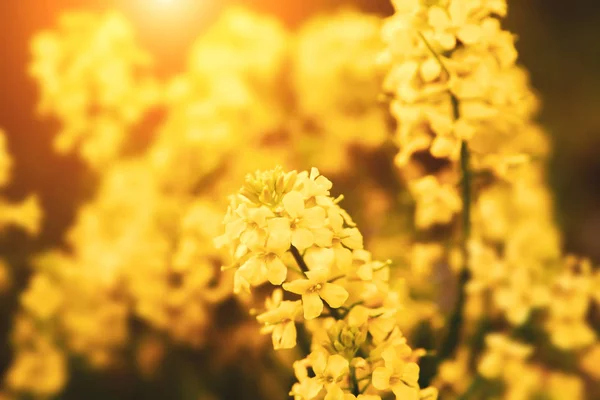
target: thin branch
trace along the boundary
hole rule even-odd
[[[466,292],[466,286],[470,278],[468,246],[468,241],[470,237],[471,223],[471,179],[469,159],[470,156],[467,144],[464,140],[461,145],[461,157],[462,187],[463,210],[462,217],[462,228],[461,251],[463,259],[463,266],[458,278],[458,293],[455,307],[448,321],[449,328],[448,333],[439,350],[439,357],[442,361],[453,356],[456,350],[461,335],[464,318],[464,309],[467,295]]]

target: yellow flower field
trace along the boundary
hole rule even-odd
[[[600,276],[597,231],[581,228],[582,241],[560,222],[564,199],[577,192],[556,190],[553,158],[563,142],[548,132],[563,128],[539,121],[544,99],[534,90],[515,34],[505,26],[514,2],[503,0],[393,0],[366,5],[352,1],[332,7],[311,2],[264,10],[265,5],[157,0],[59,10],[28,38],[26,74],[36,93],[24,117],[51,132],[20,132],[7,110],[0,122],[0,230],[5,233],[0,262],[0,298],[4,347],[0,352],[0,399],[163,399],[426,400],[445,399],[570,400],[600,398]],[[19,165],[27,152],[28,166],[45,182],[27,185]],[[167,37],[186,35],[188,30],[199,34],[180,51]],[[11,151],[26,136],[28,151]],[[202,13],[197,28],[183,25]],[[156,31],[161,17],[172,24]],[[564,100],[565,119],[573,105]],[[48,159],[35,159],[42,148]]]

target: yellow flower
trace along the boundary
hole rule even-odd
[[[589,397],[585,395],[589,395],[583,380],[579,376],[560,372],[554,372],[549,375],[546,393],[548,394],[548,398],[552,400],[560,400],[564,399],[575,400],[582,400]]]
[[[281,291],[275,291],[273,296],[278,304],[272,304],[269,310],[257,316],[258,323],[264,324],[263,333],[272,333],[272,338],[274,349],[288,349],[296,346],[297,331],[295,325],[295,319],[301,314],[302,310],[301,301],[281,301],[279,298]]]
[[[21,295],[21,301],[24,308],[34,315],[43,320],[50,318],[56,313],[64,302],[64,294],[58,286],[45,274],[36,274],[33,277],[28,289]]]
[[[434,29],[434,38],[440,45],[443,50],[447,51],[456,48],[457,38],[466,45],[471,45],[476,43],[481,35],[479,25],[469,20],[470,15],[477,6],[473,1],[457,0],[451,0],[447,10],[445,10],[441,7],[437,6],[431,7],[428,12],[429,25]]]
[[[419,373],[419,366],[413,362],[407,362],[406,359],[411,354],[411,350],[407,345],[391,346],[382,352],[382,356],[386,366],[376,368],[373,372],[372,381],[374,387],[380,390],[386,390],[391,389],[395,395],[397,400],[415,400],[419,398],[419,387],[418,383]]]
[[[328,219],[333,231],[333,240],[331,246],[334,252],[336,266],[341,270],[347,270],[352,264],[352,250],[359,250],[363,248],[363,238],[359,230],[354,227],[345,227],[344,223],[352,225],[352,222],[345,219],[343,214],[341,213],[341,209],[332,207],[328,211]]]
[[[247,250],[261,249],[265,247],[267,223],[267,219],[273,217],[273,213],[266,207],[262,206],[255,208],[251,208],[242,203],[225,219],[226,232],[224,236],[230,240],[239,240],[243,247],[236,249],[236,255],[243,256]]]
[[[480,361],[477,370],[484,377],[490,379],[495,379],[502,376],[507,370],[515,364],[520,365],[529,357],[533,350],[531,346],[525,345],[514,341],[501,334],[494,333],[487,336],[485,340],[486,341],[487,349]]]
[[[410,188],[416,202],[416,207],[415,222],[417,227],[425,229],[437,224],[446,224],[450,222],[456,213],[462,209],[462,202],[457,190],[453,185],[445,184],[440,183],[434,176],[429,175],[411,183]]]
[[[33,58],[29,71],[39,86],[41,97],[38,107],[40,113],[55,117],[63,126],[54,143],[56,149],[63,153],[76,149],[91,166],[99,169],[114,160],[124,147],[127,135],[132,127],[141,120],[145,113],[160,101],[160,88],[158,82],[151,75],[151,60],[150,55],[139,48],[131,25],[124,16],[114,12],[105,13],[99,16],[91,13],[77,12],[63,15],[56,30],[39,33],[31,42]]]
[[[348,298],[349,294],[343,286],[328,282],[329,276],[329,270],[325,269],[310,270],[305,273],[308,279],[299,279],[283,284],[283,288],[287,291],[301,295],[304,312],[304,317],[308,320],[316,318],[321,315],[324,306],[322,299],[326,301],[329,306],[333,308],[338,308],[342,306]]]
[[[326,228],[326,212],[324,208],[317,206],[306,208],[303,194],[298,191],[291,191],[284,196],[282,200],[283,205],[290,218],[290,224],[289,228],[291,231],[291,244],[301,251],[302,251],[316,244],[322,247],[330,246],[333,235],[330,230]]]
[[[521,267],[509,275],[507,284],[496,287],[494,294],[494,300],[498,307],[504,311],[509,322],[517,326],[525,323],[532,309],[541,307],[547,305],[551,300],[548,288],[543,284],[538,283],[526,268]]]
[[[345,379],[349,372],[349,362],[343,357],[337,354],[329,355],[323,351],[316,351],[309,356],[315,376],[313,379],[320,383],[326,389],[327,393],[325,399],[330,400],[334,400],[343,399],[343,393],[341,389],[338,385]]]
[[[329,400],[344,400],[344,392],[340,385],[344,383],[349,372],[349,362],[343,357],[339,355],[330,355],[323,349],[317,349],[305,359],[294,363],[294,370],[299,381],[294,385],[290,394],[297,400],[308,400],[318,398],[323,398]],[[309,379],[306,368],[311,366],[315,376]],[[319,396],[324,388],[327,394],[323,397]]]
[[[396,310],[383,308],[369,308],[358,304],[357,306],[353,307],[348,316],[348,322],[350,326],[358,327],[367,326],[369,332],[373,337],[375,343],[381,343],[390,333],[396,325],[396,317],[395,319]]]
[[[259,285],[267,280],[274,285],[280,285],[285,279],[287,275],[287,268],[286,266],[277,254],[262,252],[252,256],[239,267],[235,273],[238,279],[242,279],[242,278],[253,286]]]
[[[18,353],[6,376],[6,382],[7,386],[17,392],[34,394],[36,397],[43,398],[50,397],[60,391],[65,385],[67,378],[66,374],[67,364],[66,356],[53,344],[44,338],[38,338],[36,342],[31,347],[19,352]]]
[[[305,171],[299,174],[298,175],[298,188],[307,200],[314,199],[318,204],[323,203],[328,204],[331,202],[326,199],[330,196],[330,190],[332,187],[332,182],[328,179],[319,173],[319,169],[312,167],[309,173]]]

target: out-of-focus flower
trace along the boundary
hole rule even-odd
[[[29,71],[36,80],[41,90],[41,98],[38,108],[41,114],[54,117],[61,123],[62,129],[54,143],[59,152],[69,152],[77,150],[90,165],[96,168],[102,168],[115,159],[123,148],[130,130],[139,122],[147,111],[159,101],[160,95],[157,81],[152,76],[150,55],[138,48],[131,25],[121,14],[112,12],[98,16],[91,13],[66,13],[60,18],[57,30],[42,32],[35,36],[31,45],[33,60]]]

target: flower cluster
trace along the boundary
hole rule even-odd
[[[389,69],[384,88],[391,96],[391,111],[399,124],[394,136],[398,149],[395,161],[415,202],[415,224],[421,240],[414,244],[417,255],[426,249],[425,263],[414,260],[408,261],[414,272],[425,271],[440,276],[440,264],[458,277],[457,304],[448,316],[449,326],[445,335],[453,339],[441,343],[442,362],[436,382],[446,395],[469,392],[514,398],[546,394],[548,381],[541,374],[559,366],[551,358],[552,351],[564,351],[582,359],[598,340],[589,311],[596,298],[598,275],[586,261],[562,257],[561,239],[553,219],[553,206],[545,179],[545,163],[550,148],[543,130],[534,122],[538,101],[530,88],[526,72],[518,65],[513,35],[501,27],[501,18],[507,14],[506,1],[454,0],[396,0],[395,14],[386,21],[382,34],[388,46],[381,59]],[[511,331],[534,330],[534,342],[550,341],[547,347],[507,342],[502,335]],[[487,335],[489,350],[480,359],[479,371],[472,371],[473,360],[480,356],[470,352],[469,340]],[[510,380],[521,371],[530,378],[526,391]],[[414,282],[426,287],[418,293],[429,298],[436,293],[435,283]],[[499,354],[518,354],[518,367],[508,367],[509,362]],[[493,392],[493,380],[503,381],[505,391]],[[581,390],[574,390],[571,398],[581,398]],[[501,364],[505,374],[492,373]],[[491,324],[500,332],[480,328]],[[545,362],[532,364],[527,357],[531,353],[531,358]],[[570,380],[583,384],[578,376],[569,376]]]
[[[401,150],[396,161],[401,166],[409,162],[414,153],[427,150],[433,157],[459,160],[461,141],[468,141],[474,164],[488,167],[500,172],[520,155],[543,152],[547,147],[543,145],[546,140],[530,120],[537,107],[537,101],[529,89],[526,74],[515,63],[517,55],[512,34],[501,29],[499,19],[506,14],[506,1],[446,0],[432,2],[417,0],[399,0],[395,3],[396,13],[386,22],[383,33],[389,48],[382,58],[391,65],[384,88],[393,94],[392,113],[401,123],[396,134],[396,140]]]
[[[60,153],[71,152],[76,149],[89,164],[98,168],[113,160],[121,152],[132,129],[142,118],[147,111],[159,101],[159,88],[149,69],[151,62],[150,56],[138,47],[131,27],[126,19],[117,13],[110,13],[100,16],[89,13],[81,12],[62,15],[56,30],[39,33],[32,42],[33,61],[30,66],[30,72],[40,87],[41,97],[38,107],[40,113],[57,119],[63,127],[55,140],[55,147]]]
[[[597,310],[600,304],[600,273],[588,260],[564,256],[545,175],[550,144],[534,120],[538,105],[525,72],[518,64],[513,35],[501,28],[501,18],[507,13],[506,0],[394,0],[395,14],[386,20],[352,11],[319,17],[290,33],[279,20],[231,7],[193,43],[184,71],[161,81],[155,77],[150,56],[139,48],[127,20],[117,14],[65,14],[54,31],[43,32],[33,40],[31,73],[41,88],[40,112],[57,118],[63,128],[55,140],[59,152],[76,151],[91,166],[98,185],[90,200],[81,206],[65,240],[67,246],[36,257],[29,284],[22,294],[11,337],[14,353],[0,396],[51,398],[61,391],[69,379],[70,357],[75,356],[98,368],[135,365],[146,379],[166,357],[177,357],[180,350],[202,352],[203,369],[185,362],[185,374],[210,381],[206,365],[217,375],[230,368],[260,377],[255,382],[264,397],[339,400],[436,399],[438,390],[444,398],[581,399],[600,374]],[[0,200],[0,231],[14,223],[35,234],[40,214],[33,196],[18,207]],[[11,164],[4,136],[0,133],[0,188],[8,183]],[[319,170],[341,184],[348,198],[345,202],[362,231],[332,193],[332,183]],[[236,191],[239,176],[256,169],[230,201],[223,225],[224,195]],[[132,146],[140,122],[149,129],[144,146]],[[0,261],[0,292],[9,276],[6,264]],[[285,369],[297,378],[290,391]],[[391,260],[376,262],[370,251]],[[161,119],[145,118],[156,108]],[[121,362],[133,352],[135,363]]]
[[[34,38],[31,71],[41,89],[40,110],[59,119],[63,127],[56,140],[60,151],[77,150],[93,169],[99,183],[91,200],[82,205],[65,239],[69,249],[55,249],[35,260],[35,269],[21,299],[18,323],[29,330],[13,329],[14,358],[5,382],[7,394],[49,396],[61,392],[69,377],[67,358],[75,354],[93,367],[105,369],[123,365],[123,358],[132,344],[141,359],[162,354],[169,345],[186,346],[196,351],[223,340],[214,364],[233,357],[242,345],[263,357],[265,342],[255,326],[215,327],[219,306],[230,306],[232,272],[219,272],[226,253],[215,249],[212,242],[220,227],[224,194],[234,190],[235,178],[250,168],[263,168],[278,163],[306,164],[309,155],[330,153],[317,142],[299,150],[294,147],[307,136],[287,121],[307,119],[324,124],[335,109],[315,115],[285,103],[280,88],[282,81],[303,98],[310,95],[301,82],[313,80],[321,71],[306,68],[313,55],[295,50],[329,31],[329,25],[315,22],[309,30],[300,29],[294,42],[277,19],[231,7],[192,46],[184,72],[160,82],[153,75],[149,56],[137,46],[130,23],[115,12],[98,15],[75,13],[62,16],[57,30],[43,32]],[[350,91],[364,105],[379,111],[366,113],[363,126],[379,131],[386,116],[380,105],[370,103],[379,91],[381,76],[365,71],[376,68],[373,52],[380,50],[379,19],[356,12],[345,12],[333,19],[337,27],[327,40],[331,47],[347,46],[342,59],[329,51],[323,64],[332,64],[322,82],[332,81],[315,92],[329,95],[331,104],[338,104]],[[153,129],[152,139],[143,150],[125,151],[128,138],[135,140],[135,125],[146,118],[152,106],[162,109],[164,116]],[[297,209],[301,224],[290,228],[299,247],[309,239],[311,216]],[[346,155],[348,146],[375,145],[368,136],[353,135],[336,148]],[[361,83],[360,94],[344,80],[333,82],[341,70],[353,71],[351,81]],[[131,330],[139,324],[161,340],[138,340]],[[352,126],[358,115],[342,111],[342,106],[335,119],[345,126]],[[364,49],[354,52],[342,27],[353,26],[351,39],[364,41]],[[233,307],[248,308],[254,306],[241,298]],[[54,371],[52,375],[30,375],[35,369]],[[295,64],[288,76],[286,64]],[[257,340],[247,341],[247,335],[256,335]],[[322,137],[334,135],[331,128]],[[344,254],[341,243],[336,251]],[[116,129],[103,129],[108,124]]]
[[[257,319],[271,335],[275,349],[294,348],[300,334],[306,341],[308,332],[313,336],[308,356],[295,363],[294,368],[299,382],[294,385],[291,392],[295,399],[344,399],[348,398],[379,399],[391,392],[398,398],[436,398],[436,391],[431,388],[420,390],[419,383],[418,352],[413,352],[397,325],[395,316],[400,307],[389,283],[389,264],[371,260],[371,254],[363,249],[363,238],[350,217],[339,205],[341,198],[331,197],[332,183],[314,168],[309,172],[287,172],[280,168],[250,174],[237,195],[233,195],[224,221],[225,233],[215,239],[217,247],[227,247],[233,260],[231,267],[235,268],[234,290],[238,292],[270,282],[273,286],[280,286],[266,302],[266,311],[258,315]],[[282,289],[286,292],[290,300],[284,300]],[[307,372],[310,367],[315,375],[311,377]]]
[[[366,15],[353,11],[343,11],[333,15],[325,15],[309,21],[298,33],[292,49],[292,86],[296,97],[297,109],[292,129],[292,145],[299,148],[302,156],[309,165],[319,165],[319,169],[329,174],[342,173],[352,168],[352,159],[349,151],[355,148],[376,149],[389,140],[388,114],[385,104],[380,101],[384,70],[377,62],[377,54],[383,50],[383,44],[380,33],[381,19],[374,15]],[[318,151],[326,147],[329,151]]]

